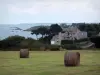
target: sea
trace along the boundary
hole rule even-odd
[[[31,32],[29,31],[23,31],[25,30],[32,27],[37,26],[44,25],[45,26],[46,25],[50,25],[52,23],[34,23],[30,24],[25,23],[21,24],[0,24],[0,40],[2,40],[10,36],[16,36],[14,35],[24,36],[26,38],[31,38],[36,39],[36,36],[31,34]],[[40,34],[39,37],[41,37]]]

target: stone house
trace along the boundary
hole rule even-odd
[[[85,38],[87,38],[87,32],[81,31],[76,27],[69,27],[67,28],[63,28],[63,32],[61,32],[57,35],[54,36],[51,40],[51,44],[60,45],[61,45],[61,40],[73,40],[77,39],[77,40]]]

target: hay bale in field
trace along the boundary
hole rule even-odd
[[[27,49],[20,49],[20,58],[29,58],[29,50]]]
[[[64,56],[64,65],[67,66],[78,66],[80,63],[80,53],[78,52],[66,52]]]

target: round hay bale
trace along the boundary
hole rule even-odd
[[[20,58],[29,58],[29,50],[27,49],[20,49]]]
[[[78,66],[80,63],[80,53],[78,52],[66,52],[64,56],[64,65],[67,66]]]

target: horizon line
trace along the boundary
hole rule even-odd
[[[54,22],[48,23],[50,22],[44,22],[44,24],[63,24],[63,23],[67,24],[70,23],[68,24],[79,23],[87,23],[91,24],[92,23],[97,23],[95,24],[99,23],[100,23],[100,22]],[[37,23],[39,22],[33,23],[26,23],[22,22],[24,23],[18,23],[14,24],[12,23],[14,25],[27,24],[43,24],[43,22]],[[7,24],[11,25],[11,23],[3,23],[4,24],[0,23],[0,26],[2,24],[3,25],[7,25]]]

